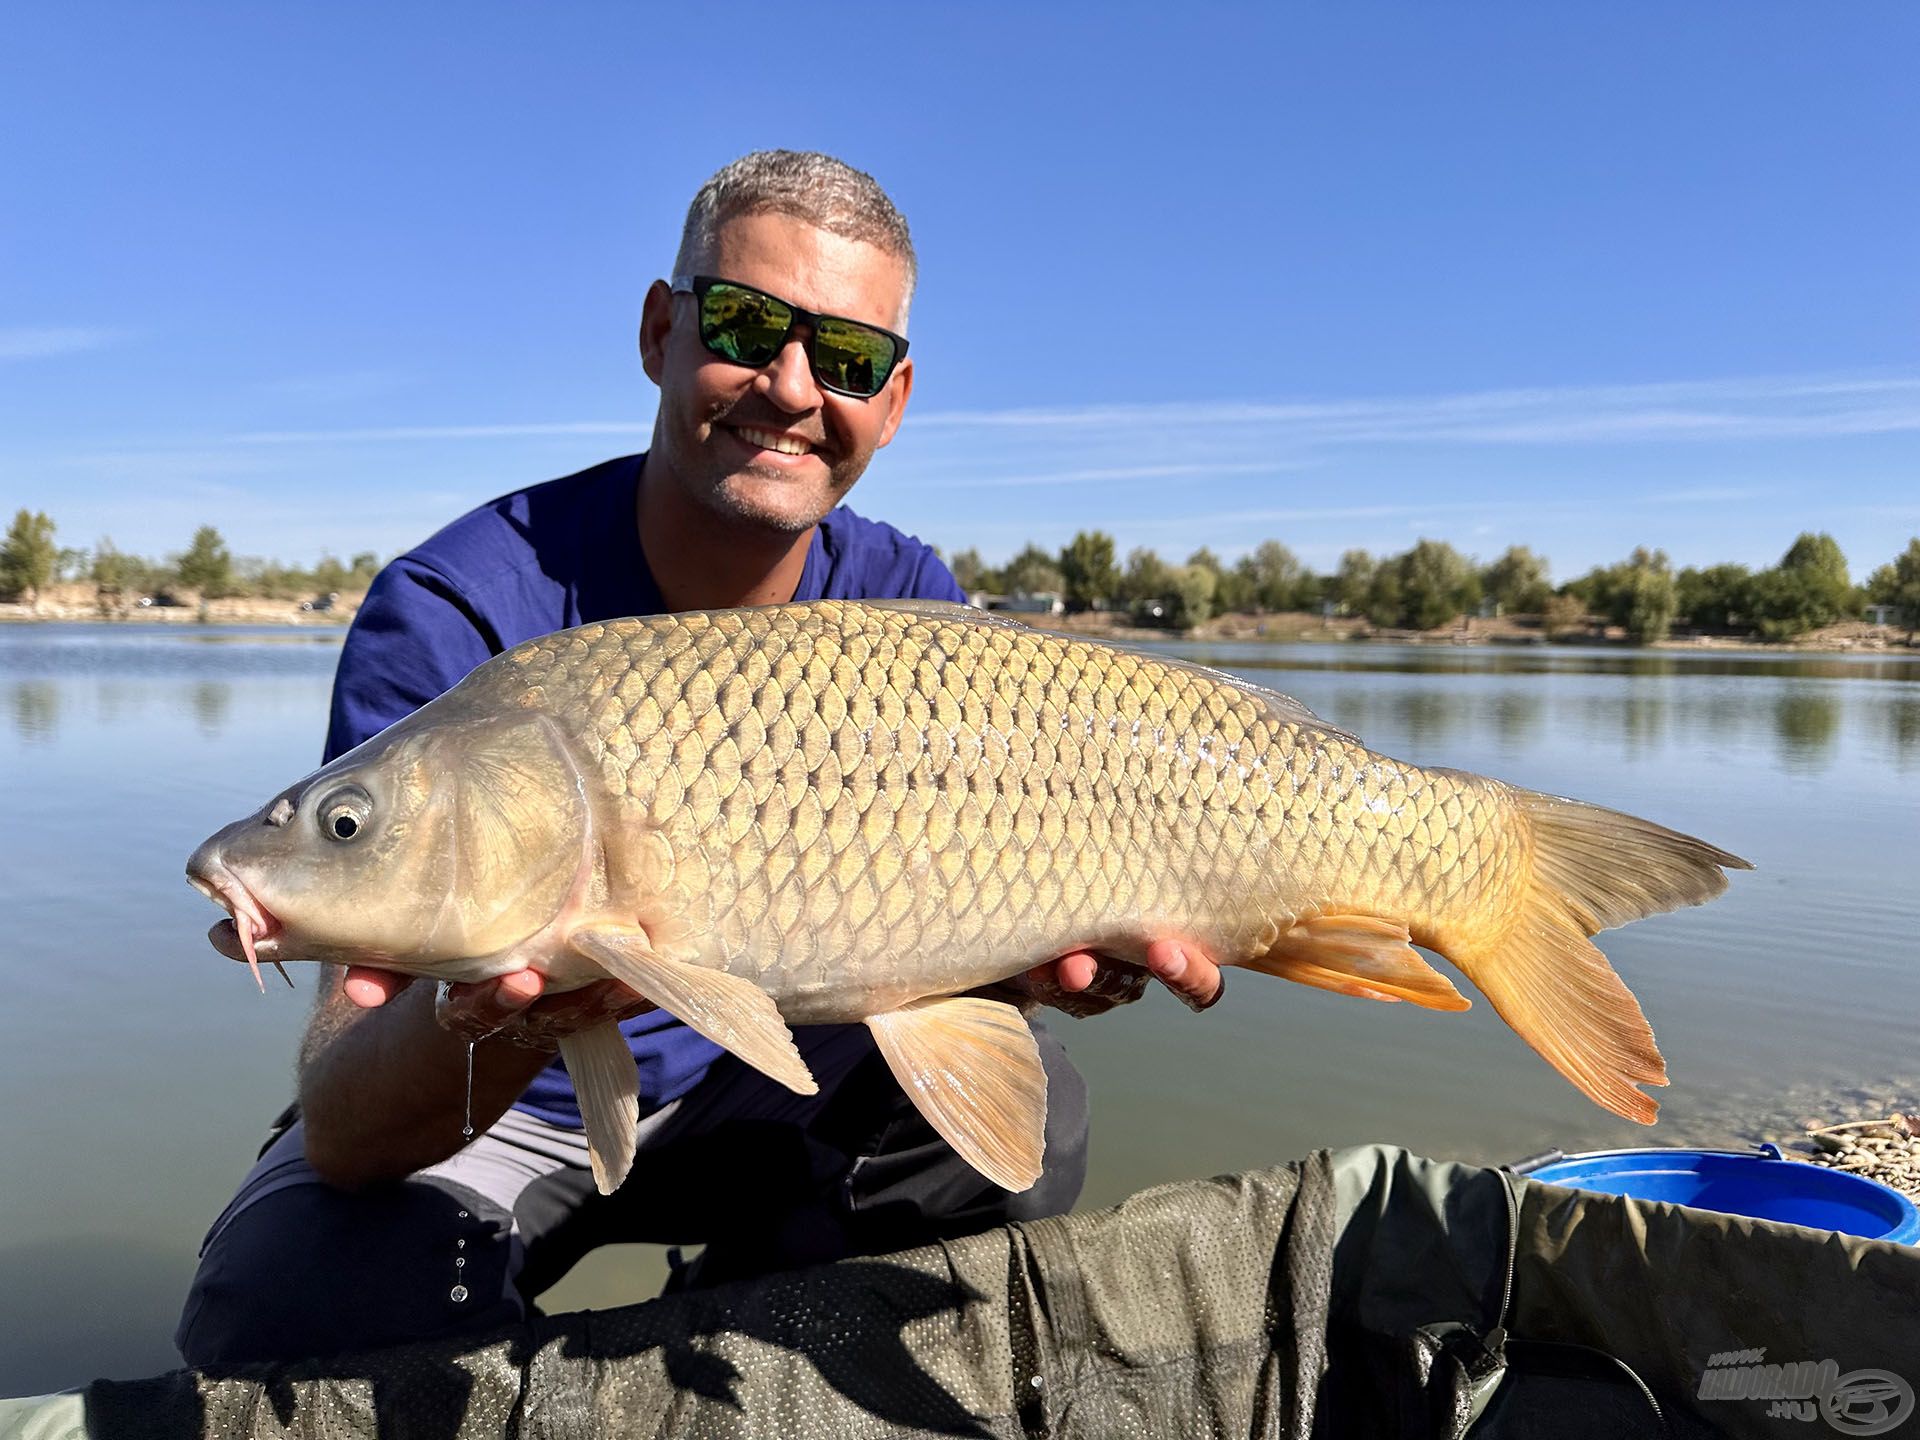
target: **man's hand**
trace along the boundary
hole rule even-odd
[[[1084,951],[1073,952],[1031,970],[1019,981],[1028,997],[1080,1018],[1137,1000],[1144,992],[1149,978],[1158,979],[1192,1010],[1201,1011],[1216,1003],[1225,990],[1219,966],[1197,945],[1187,941],[1158,940],[1149,944],[1144,967]]]
[[[461,1039],[476,1041],[496,1035],[527,1048],[553,1051],[563,1037],[608,1021],[620,1021],[656,1007],[617,981],[607,980],[543,999],[546,984],[539,974],[528,969],[483,982],[442,984],[437,991],[434,1009],[435,1022]],[[356,1005],[370,1010],[387,1003],[412,983],[411,978],[371,967],[349,966],[342,982],[342,992]]]

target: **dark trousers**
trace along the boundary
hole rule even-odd
[[[190,1366],[293,1360],[493,1328],[525,1317],[533,1302],[596,1245],[634,1242],[708,1247],[685,1280],[704,1285],[860,1254],[877,1253],[1070,1210],[1085,1180],[1087,1129],[1085,1084],[1052,1034],[1034,1027],[1048,1079],[1045,1171],[1033,1189],[1012,1195],[978,1176],[929,1128],[895,1082],[862,1026],[795,1031],[822,1093],[800,1098],[727,1056],[687,1095],[642,1120],[637,1161],[627,1181],[609,1197],[594,1190],[583,1136],[514,1110],[449,1161],[396,1183],[350,1193],[325,1184],[306,1165],[299,1121],[273,1139],[209,1234],[175,1339]]]

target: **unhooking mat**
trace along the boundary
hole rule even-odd
[[[1019,1225],[886,1257],[866,1258],[613,1310],[546,1317],[487,1337],[222,1373],[181,1371],[143,1382],[98,1382],[77,1395],[0,1409],[0,1438],[300,1437],[352,1440],[596,1440],[600,1437],[1086,1437],[1587,1437],[1916,1433],[1913,1386],[1920,1383],[1920,1254],[1906,1247],[1572,1190],[1378,1147],[1317,1154],[1295,1165],[1149,1190],[1107,1211]]]

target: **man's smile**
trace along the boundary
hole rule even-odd
[[[727,430],[744,443],[756,449],[792,456],[804,456],[814,452],[814,442],[799,435],[749,426],[723,423],[721,427]]]

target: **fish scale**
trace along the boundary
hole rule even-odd
[[[1352,995],[1458,1011],[1469,1003],[1411,944],[1451,959],[1531,1045],[1602,1106],[1646,1122],[1657,1108],[1640,1086],[1665,1083],[1665,1067],[1637,1004],[1587,937],[1602,927],[1716,895],[1739,858],[1650,822],[1457,771],[1424,769],[1374,753],[1290,698],[1210,670],[931,602],[828,602],[599,622],[525,643],[205,843],[188,864],[192,882],[231,911],[241,949],[272,959],[370,960],[403,973],[470,981],[532,967],[558,992],[611,975],[794,1090],[814,1089],[787,1026],[861,1020],[934,1128],[995,1183],[1022,1189],[1040,1173],[1045,1077],[1020,1010],[968,993],[1075,949],[1138,962],[1157,939],[1195,944],[1214,959]],[[602,1190],[617,1184],[633,1160],[634,1066],[617,1029],[602,1026],[564,1039]],[[356,820],[346,844],[325,826],[342,807]]]
[[[1403,891],[1439,880],[1448,895],[1472,885],[1478,867],[1462,871],[1446,837],[1461,818],[1457,800],[1438,844],[1392,827],[1407,807],[1389,802],[1378,825],[1359,779],[1383,762],[1339,741],[1312,743],[1301,727],[1263,714],[1260,700],[1206,672],[1152,665],[1124,651],[1093,665],[1081,642],[1024,631],[833,603],[802,611],[767,612],[763,628],[734,615],[664,617],[582,629],[515,653],[524,678],[557,697],[577,675],[574,697],[557,712],[592,717],[574,736],[663,831],[675,857],[696,857],[705,885],[678,898],[699,928],[719,931],[717,913],[738,913],[719,962],[762,979],[777,972],[793,928],[806,925],[849,965],[867,963],[905,983],[929,945],[986,946],[971,964],[983,975],[1039,960],[1062,924],[1103,936],[1144,926],[1174,927],[1231,954],[1338,888],[1324,869],[1387,881],[1414,843],[1439,862],[1405,878]],[[1257,873],[1234,861],[1229,836],[1284,836],[1290,871]],[[746,806],[732,799],[748,775],[761,776],[752,845],[741,845]],[[902,864],[873,867],[874,838],[883,832],[908,837]],[[948,853],[968,862],[952,890],[919,882]],[[810,945],[803,987],[831,986],[830,963]],[[1204,924],[1169,908],[1197,888],[1211,910]],[[906,797],[931,790],[945,808],[939,823]],[[938,956],[930,988],[947,985],[953,958]],[[1429,794],[1396,766],[1388,773],[1403,792]],[[1398,909],[1404,895],[1343,896]],[[769,783],[797,753],[784,796]],[[792,877],[782,905],[769,885],[773,873]],[[1118,842],[1117,864],[1100,863]],[[1041,784],[1022,783],[1043,765]]]

